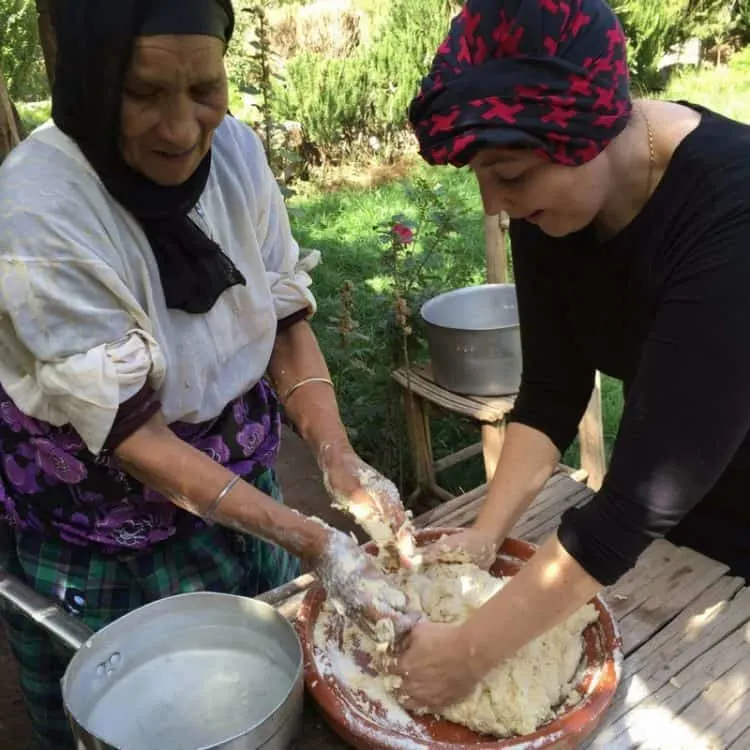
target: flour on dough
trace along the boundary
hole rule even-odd
[[[555,628],[528,644],[486,676],[467,699],[443,710],[440,716],[476,731],[501,737],[532,733],[556,716],[556,709],[563,705],[567,708],[581,699],[575,688],[584,648],[582,633],[586,626],[598,618],[598,611],[589,603]],[[432,622],[460,623],[495,594],[508,580],[496,578],[472,564],[436,564],[415,572],[399,572],[391,576],[409,599],[410,608],[423,611]],[[348,620],[342,620],[326,603],[314,634],[318,651],[330,648],[331,618],[336,618],[337,646],[342,654],[365,653],[373,666],[382,665],[384,656],[382,644],[370,639]],[[350,669],[345,679],[351,689],[378,696],[379,703],[386,694],[386,711],[395,711],[398,704],[388,693],[396,687],[398,679],[358,667],[354,675]]]

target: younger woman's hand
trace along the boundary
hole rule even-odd
[[[476,527],[470,527],[455,534],[447,535],[423,549],[422,558],[425,564],[460,562],[471,562],[488,571],[496,561],[500,542],[490,534]]]

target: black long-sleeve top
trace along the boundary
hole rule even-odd
[[[523,382],[511,420],[540,429],[563,452],[573,439],[588,402],[596,369],[624,381],[625,407],[608,472],[602,488],[585,507],[566,512],[557,535],[565,548],[599,582],[610,585],[629,569],[652,540],[679,531],[692,545],[721,559],[723,552],[750,563],[750,246],[750,128],[690,104],[703,115],[701,124],[680,144],[654,194],[639,215],[613,239],[600,243],[590,229],[562,238],[551,238],[526,222],[512,222],[511,232],[523,351]]]

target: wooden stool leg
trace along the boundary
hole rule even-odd
[[[495,472],[502,448],[505,436],[505,422],[499,422],[497,423],[482,423],[481,429],[482,437],[482,449],[485,467],[487,482],[491,482]]]
[[[411,499],[423,492],[429,491],[435,482],[435,477],[431,444],[429,433],[428,420],[423,399],[415,394],[405,390],[404,394],[405,416],[409,442],[411,450],[414,479],[417,485],[417,489]]]
[[[586,412],[579,427],[579,439],[582,469],[587,473],[587,484],[592,490],[597,491],[601,488],[606,471],[606,457],[604,443],[601,400],[601,376],[597,371],[593,392]]]

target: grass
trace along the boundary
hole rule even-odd
[[[51,112],[51,100],[44,100],[39,102],[17,102],[16,104],[24,131],[28,134],[34,129],[48,120]]]
[[[673,100],[685,100],[700,104],[741,122],[750,123],[750,47],[732,57],[728,66],[717,68],[707,66],[698,70],[688,70],[673,76],[663,97]]]

